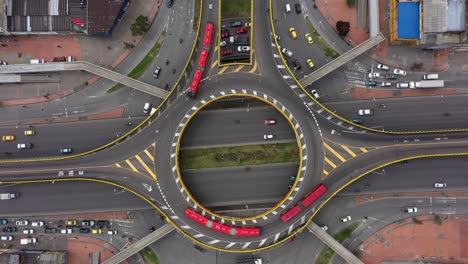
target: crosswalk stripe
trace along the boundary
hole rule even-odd
[[[130,167],[133,171],[138,172],[139,172],[133,164],[128,160],[126,160],[126,162]]]
[[[344,162],[347,160],[344,158],[337,152],[326,143],[324,141],[324,146],[337,157],[343,162]]]
[[[356,157],[356,154],[350,149],[346,146],[344,145],[340,145],[343,149],[349,153],[352,157]]]
[[[155,174],[146,164],[139,156],[140,155],[135,155],[135,157],[145,169],[156,181],[157,179],[157,178]]]
[[[334,168],[338,167],[330,160],[326,157],[325,156],[325,161],[331,166]]]
[[[365,153],[368,152],[365,148],[360,148],[361,151]]]
[[[150,157],[151,161],[155,162],[154,161],[154,158],[149,152],[146,148],[144,151],[145,153],[148,157],[149,159]]]

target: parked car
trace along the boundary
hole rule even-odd
[[[0,65],[7,65],[9,64],[5,61],[1,61],[0,59]]]
[[[23,234],[33,234],[35,232],[34,229],[24,229],[23,232]]]
[[[20,226],[24,226],[29,224],[29,221],[27,220],[16,220],[15,223],[15,225]]]
[[[230,36],[230,35],[229,31],[226,30],[221,33],[221,38],[226,38]]]
[[[248,32],[246,28],[239,28],[235,30],[236,34],[244,34]]]
[[[379,78],[380,77],[380,73],[376,72],[370,72],[368,75],[369,78]]]
[[[391,74],[387,73],[385,76],[385,79],[393,79],[391,80],[396,79],[397,79],[397,76],[395,74]]]
[[[235,21],[231,23],[230,26],[231,27],[241,27],[242,26],[242,22],[238,21]]]
[[[4,225],[8,224],[8,220],[6,219],[0,219],[0,225]]]
[[[225,56],[230,55],[233,53],[232,49],[223,49],[225,50],[221,50],[221,56]]]
[[[434,187],[437,188],[446,188],[447,184],[444,182],[436,182],[435,184],[434,182]]]
[[[301,5],[298,3],[295,4],[295,9],[297,14],[300,14],[302,10],[301,9]]]
[[[102,234],[102,229],[98,228],[94,228],[93,230],[92,228],[92,234]]]
[[[264,140],[267,140],[275,138],[274,137],[274,135],[270,134],[265,134],[264,136]]]
[[[366,116],[374,114],[373,113],[373,109],[359,109],[358,111],[358,115],[362,116]]]
[[[61,229],[60,232],[62,234],[71,234],[73,232],[71,228],[67,228],[65,229]]]
[[[293,55],[293,53],[289,50],[285,48],[284,48],[280,51],[282,51],[282,53],[289,57],[292,57]]]
[[[221,47],[223,47],[227,45],[226,41],[221,41],[220,44]]]
[[[250,50],[250,46],[238,46],[238,52],[249,52]]]
[[[351,216],[347,215],[349,216],[345,216],[340,218],[341,222],[347,222],[351,220]]]
[[[403,207],[403,212],[406,213],[417,213],[417,207]]]
[[[65,221],[65,225],[70,226],[74,226],[78,224],[78,221],[74,219],[69,219]]]
[[[55,62],[66,62],[67,60],[68,59],[64,56],[59,56],[61,57],[54,57],[52,61]]]
[[[381,86],[384,87],[389,87],[393,84],[390,82],[382,82],[378,84]]]
[[[407,74],[407,72],[403,70],[399,69],[394,69],[393,73],[397,75],[406,76]]]
[[[57,233],[57,229],[55,228],[45,228],[44,231],[46,233]]]
[[[439,79],[439,75],[436,73],[434,74],[427,74],[423,75],[423,79],[426,80],[435,80]]]
[[[110,221],[106,220],[98,220],[96,223],[96,225],[102,228],[105,227],[110,227],[111,224]]]
[[[0,240],[3,241],[9,241],[13,240],[13,236],[9,235],[2,235],[1,237],[0,235]]]
[[[32,221],[31,225],[34,227],[43,226],[44,225],[44,221]]]
[[[17,227],[5,227],[4,229],[3,227],[3,232],[9,233],[16,232],[17,232]]]
[[[88,226],[90,227],[95,225],[95,221],[93,220],[83,220],[81,223],[82,226]]]
[[[108,230],[107,233],[109,235],[117,235],[118,233],[118,231],[116,230]]]
[[[387,71],[391,68],[387,65],[383,64],[378,63],[380,64],[377,64],[377,68],[381,70]]]
[[[311,93],[315,99],[319,99],[320,97],[318,93],[314,88],[312,91],[311,89]]]
[[[21,239],[20,240],[20,244],[22,245],[33,244],[37,243],[37,238],[23,238]]]
[[[377,82],[372,80],[366,80],[365,82],[365,86],[376,86],[377,84]]]
[[[157,79],[157,77],[158,79],[161,71],[161,68],[160,67],[156,67],[153,74],[153,77]]]
[[[89,233],[90,233],[90,229],[88,228],[80,228],[79,231],[79,233],[86,233],[84,234]]]

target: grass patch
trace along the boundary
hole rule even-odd
[[[253,165],[289,162],[298,162],[299,158],[299,150],[296,142],[291,143],[253,145],[199,149],[185,149],[180,151],[179,156],[179,163],[181,170],[222,167]]]
[[[158,264],[160,263],[158,258],[157,256],[151,248],[147,247],[142,250],[142,253],[145,260],[145,263],[150,264]]]
[[[146,55],[140,62],[127,76],[132,78],[137,79],[146,71],[153,61],[154,59],[157,55],[161,46],[161,44],[165,36],[165,31],[163,31],[153,46]],[[108,94],[117,91],[123,87],[125,86],[119,83],[118,83],[108,90],[107,91]]]
[[[347,227],[341,231],[337,233],[334,237],[337,241],[341,243],[351,236],[351,235],[354,231],[359,225],[358,222]],[[316,264],[328,264],[334,255],[336,253],[330,248],[328,247],[321,251],[321,252],[317,259]]]
[[[339,56],[338,52],[337,52],[331,47],[329,45],[320,35],[315,29],[309,19],[306,20],[309,30],[313,37],[314,41],[325,53],[327,57],[334,59],[338,58]]]
[[[222,19],[240,17],[250,17],[251,13],[251,1],[249,0],[222,0],[221,3],[221,15]]]

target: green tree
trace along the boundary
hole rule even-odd
[[[350,29],[350,23],[345,21],[337,21],[336,26],[336,28],[340,36],[345,36],[349,33]]]
[[[356,1],[354,0],[347,0],[347,3],[348,7],[353,7],[354,6]]]
[[[147,31],[149,26],[148,19],[146,16],[141,15],[137,17],[135,23],[133,23],[130,27],[131,32],[132,30],[132,35],[135,36],[142,35]]]

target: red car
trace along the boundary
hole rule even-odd
[[[247,33],[247,29],[245,28],[238,28],[240,29],[236,29],[236,34],[240,34]]]
[[[224,56],[229,55],[233,53],[232,49],[225,49],[221,51],[221,56]]]
[[[266,124],[264,125],[272,125],[276,124],[276,120],[274,119],[265,119],[264,123]]]
[[[221,33],[221,38],[226,38],[230,36],[229,31],[225,31]]]

